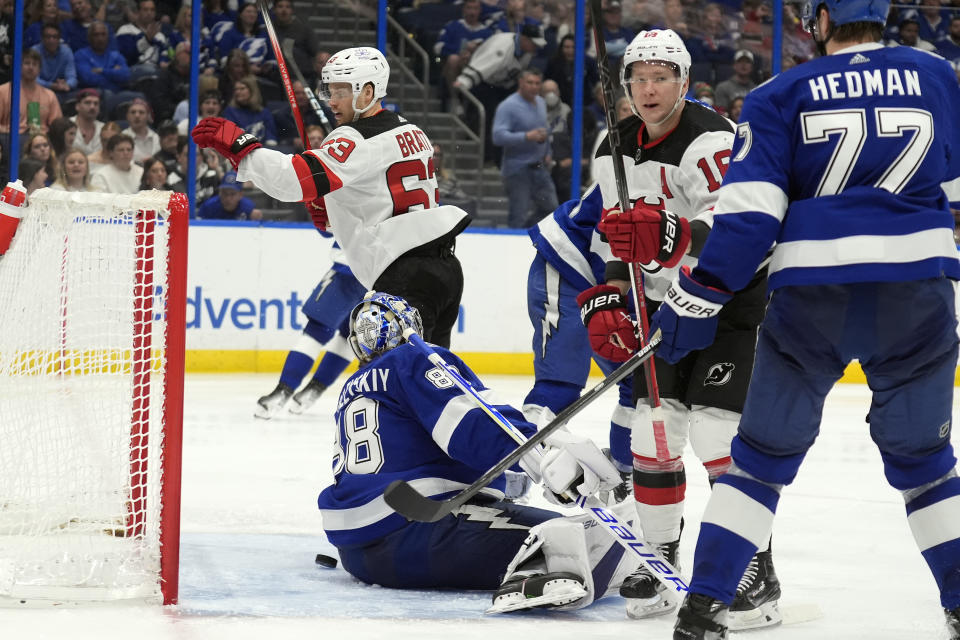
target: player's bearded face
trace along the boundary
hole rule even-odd
[[[668,117],[685,91],[685,83],[682,83],[673,65],[657,62],[632,63],[628,80],[631,98],[638,115],[647,123],[657,123]]]

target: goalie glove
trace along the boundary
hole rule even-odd
[[[598,285],[580,293],[577,298],[577,302],[580,307],[582,321],[587,329],[591,347],[596,354],[615,362],[624,362],[635,352],[638,346],[635,326],[628,313],[624,297],[618,288],[610,285]]]
[[[549,448],[543,457],[540,470],[545,490],[544,494],[547,499],[558,504],[568,504],[575,495],[591,496],[600,491],[609,491],[621,483],[620,474],[607,457],[590,439],[577,435],[562,427],[547,437],[546,442]]]
[[[598,225],[598,229],[605,235],[614,256],[626,262],[648,265],[655,263],[667,268],[676,266],[684,255],[690,243],[691,235],[689,222],[676,214],[639,200],[630,211],[623,213],[617,208],[608,210]]]
[[[683,267],[667,292],[663,303],[652,317],[650,325],[651,335],[659,329],[662,333],[662,341],[656,355],[671,363],[676,363],[691,351],[705,348],[713,342],[718,325],[718,315],[723,305],[734,297],[731,292],[701,284],[694,278],[689,267]]]
[[[218,117],[203,118],[193,129],[191,134],[194,141],[200,148],[212,148],[222,156],[229,160],[235,170],[239,167],[240,161],[249,153],[262,146],[258,138],[254,135],[246,132],[231,121]]]

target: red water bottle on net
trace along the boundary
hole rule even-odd
[[[0,193],[0,255],[5,254],[8,249],[15,234],[26,205],[27,192],[21,180],[16,181],[8,183]]]

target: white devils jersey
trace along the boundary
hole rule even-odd
[[[729,163],[735,125],[715,111],[695,102],[686,102],[677,128],[657,140],[645,140],[645,125],[639,117],[631,116],[619,122],[620,146],[631,204],[639,200],[659,205],[689,220],[696,218],[712,227],[712,210],[720,185]],[[595,161],[595,174],[600,185],[605,209],[619,205],[610,149],[609,138],[605,138],[597,150]],[[671,281],[682,266],[695,266],[696,258],[688,255],[673,269],[661,269],[654,274],[644,272],[644,285],[646,296],[654,300],[662,300]]]
[[[377,114],[334,129],[316,149],[292,156],[261,147],[247,155],[239,164],[238,181],[253,180],[264,192],[281,201],[309,201],[323,195],[332,231],[357,279],[370,289],[385,268],[406,252],[423,246],[449,242],[469,224],[470,218],[463,210],[452,206],[438,206],[438,188],[435,176],[432,145],[422,130],[391,111],[381,110]]]

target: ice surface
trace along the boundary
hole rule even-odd
[[[0,611],[0,639],[135,638],[139,640],[284,640],[289,638],[414,639],[427,638],[548,640],[574,638],[671,638],[672,616],[644,621],[627,621],[619,598],[606,599],[583,611],[562,614],[543,612],[493,617],[482,615],[490,599],[487,593],[391,590],[359,584],[341,569],[329,570],[314,565],[315,554],[337,555],[324,538],[315,502],[317,492],[329,481],[334,394],[327,393],[308,414],[262,421],[252,418],[255,399],[275,386],[274,375],[191,375],[187,377],[180,602],[176,607],[114,606]],[[824,616],[811,622],[740,634],[742,640],[793,639],[946,639],[935,585],[912,540],[899,494],[885,484],[882,466],[864,420],[870,402],[866,387],[842,384],[828,397],[822,434],[808,456],[796,482],[784,492],[774,530],[775,561],[784,588],[783,606],[817,604]],[[708,492],[705,473],[688,450],[688,499],[680,565],[690,567],[698,523]],[[604,441],[614,398],[613,394],[593,405],[573,427]],[[519,404],[532,382],[528,377],[486,376],[486,382],[506,400]]]

